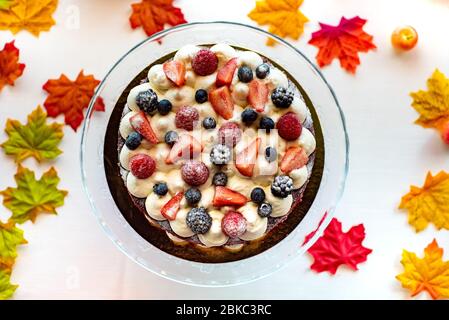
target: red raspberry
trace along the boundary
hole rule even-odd
[[[247,226],[247,222],[246,220],[241,213],[234,211],[230,211],[223,217],[222,222],[222,229],[225,234],[232,238],[236,238],[239,237],[245,233]]]
[[[182,106],[177,112],[175,118],[175,124],[177,128],[184,129],[188,131],[192,131],[194,127],[195,127],[199,120],[199,113],[197,109],[193,107],[189,106]]]
[[[198,51],[194,57],[192,61],[192,67],[194,71],[197,75],[204,76],[210,75],[216,71],[218,66],[218,59],[214,52],[208,49],[203,49]]]
[[[297,139],[301,134],[302,130],[302,126],[296,114],[295,114],[291,112],[288,113],[283,115],[278,121],[276,127],[280,136],[284,139],[290,141]]]
[[[181,169],[181,175],[184,181],[188,184],[192,186],[198,186],[204,184],[207,180],[209,176],[209,170],[203,162],[194,160],[190,160],[183,165]]]
[[[138,154],[133,156],[130,160],[129,166],[132,174],[136,177],[140,179],[145,179],[151,176],[154,172],[156,168],[156,163],[152,157],[148,155],[144,154]]]
[[[218,133],[219,142],[222,144],[230,145],[235,146],[240,140],[242,136],[242,131],[237,123],[233,122],[227,122],[222,125],[219,130]]]

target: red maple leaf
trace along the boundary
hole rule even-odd
[[[366,21],[357,16],[350,19],[342,17],[338,26],[333,26],[322,23],[320,23],[321,30],[317,31],[313,33],[309,43],[319,48],[316,58],[320,67],[328,65],[336,58],[339,58],[341,67],[354,74],[357,67],[360,63],[358,52],[365,52],[377,48],[372,42],[373,37],[364,31],[363,27]]]
[[[164,24],[169,24],[173,26],[188,22],[185,20],[181,9],[173,6],[173,0],[143,0],[139,3],[132,4],[132,13],[129,19],[132,28],[135,29],[142,26],[147,35],[149,36],[164,29]]]
[[[340,222],[335,218],[333,218],[321,237],[309,248],[308,252],[313,256],[314,261],[310,268],[317,272],[329,271],[331,274],[335,274],[339,266],[344,264],[357,271],[357,264],[366,261],[368,255],[373,251],[362,246],[362,243],[365,237],[365,230],[363,224],[361,224],[354,226],[346,233],[342,232],[342,227]]]
[[[55,117],[63,113],[65,117],[65,123],[71,126],[75,132],[84,119],[84,109],[87,108],[94,93],[96,88],[100,81],[95,79],[93,75],[84,75],[83,71],[81,71],[74,82],[62,73],[59,79],[53,79],[49,80],[44,84],[43,89],[49,93],[49,95],[44,103],[48,116]],[[98,98],[95,105],[95,111],[104,111],[105,106],[102,99]]]
[[[5,85],[9,85],[13,86],[16,79],[20,77],[23,73],[24,67],[25,69],[25,64],[19,63],[19,49],[16,48],[13,41],[5,44],[4,48],[0,52],[0,93]]]

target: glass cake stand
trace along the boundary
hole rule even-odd
[[[336,206],[343,192],[348,168],[348,152],[349,144],[343,113],[332,89],[318,69],[298,49],[276,36],[257,28],[243,24],[227,22],[203,22],[182,25],[163,31],[148,38],[130,50],[113,66],[97,89],[88,109],[82,133],[80,158],[83,186],[92,207],[93,211],[106,233],[122,252],[146,269],[165,278],[191,285],[204,286],[227,286],[245,283],[264,277],[280,269],[293,260],[302,256],[320,235],[332,218]],[[187,44],[209,44],[223,42],[234,46],[253,50],[274,61],[290,73],[304,89],[315,107],[323,132],[325,153],[323,175],[316,197],[306,216],[288,236],[273,247],[253,257],[233,262],[211,264],[194,262],[175,257],[162,251],[145,240],[128,224],[116,205],[109,191],[105,171],[103,153],[106,128],[113,109],[119,97],[131,80],[152,62],[177,50]],[[105,113],[97,112],[92,116],[93,107],[99,97],[103,98],[106,108]],[[303,246],[305,236],[318,228],[318,232]],[[267,37],[277,43],[270,47],[266,45]],[[320,222],[327,211],[325,218]]]

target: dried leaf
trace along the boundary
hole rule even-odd
[[[9,85],[13,86],[16,79],[20,77],[23,73],[24,67],[25,69],[25,64],[19,63],[19,49],[16,48],[13,41],[5,44],[4,48],[0,52],[0,93],[5,85]]]
[[[432,243],[428,245],[424,252],[424,258],[418,258],[415,253],[403,250],[402,258],[401,262],[404,268],[404,272],[396,276],[404,288],[409,289],[412,293],[412,297],[420,293],[420,292],[427,291],[433,299],[437,299],[441,297],[449,298],[449,261],[443,261],[443,250],[438,245],[437,241],[434,239]]]
[[[16,285],[12,285],[10,282],[10,273],[9,271],[0,269],[0,300],[4,300],[8,299],[13,295],[15,291],[18,286]]]
[[[23,232],[21,229],[17,228],[14,222],[10,221],[6,223],[2,223],[0,220],[0,269],[9,270],[10,272],[17,256],[17,246],[22,244],[26,244],[27,242],[23,236]]]

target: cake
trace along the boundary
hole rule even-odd
[[[313,200],[321,178],[323,153],[321,132],[315,115],[299,85],[279,66],[256,52],[221,43],[207,46],[187,45],[152,64],[132,81],[117,103],[106,134],[105,161],[109,186],[116,202],[122,213],[135,230],[151,243],[167,253],[186,259],[203,262],[222,262],[238,260],[257,254],[271,247],[291,232],[303,217]],[[305,204],[305,196],[313,175],[314,182]],[[300,216],[289,218],[295,212],[301,212]]]

